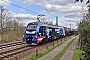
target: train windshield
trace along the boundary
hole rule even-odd
[[[27,28],[27,30],[36,30],[36,25],[28,25]]]

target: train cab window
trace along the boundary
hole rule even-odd
[[[33,29],[34,31],[36,29],[36,25],[28,25],[27,28],[29,30]]]

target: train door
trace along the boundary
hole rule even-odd
[[[41,26],[39,30],[38,41],[39,44],[41,42],[47,38],[46,33],[46,27],[45,26]],[[44,42],[45,42],[46,41],[44,41]]]
[[[55,30],[56,34],[57,35],[55,35],[58,39],[60,35],[60,28],[56,28]]]

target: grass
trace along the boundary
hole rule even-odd
[[[82,52],[84,51],[80,50],[75,50],[74,53],[73,59],[71,60],[80,60],[81,56],[82,58]]]
[[[23,32],[24,31],[10,31],[12,32],[7,32],[6,34],[6,32],[2,34],[2,38],[3,37],[1,42],[0,40],[0,43],[6,43],[11,42],[18,41],[22,40]]]
[[[14,42],[19,40],[6,40],[5,43]]]
[[[79,49],[79,45],[78,47],[79,42],[78,42],[75,50],[74,53],[72,60],[80,60],[80,59],[82,56],[83,51]]]
[[[36,60],[41,57],[45,55],[56,48],[57,47],[64,43],[64,42],[73,37],[75,36],[71,36],[70,38],[65,39],[65,41],[63,39],[63,41],[58,43],[57,45],[56,43],[54,47],[52,46],[47,49],[40,51],[36,57],[36,54],[31,55],[33,56],[30,55],[26,58],[23,60]]]
[[[64,54],[69,47],[76,38],[74,38],[74,39],[70,41],[66,47],[64,47],[64,49],[55,56],[52,60],[59,60]]]

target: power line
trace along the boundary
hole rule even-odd
[[[35,12],[26,8],[22,7],[12,3],[2,0],[2,1],[10,4],[23,9],[34,13],[39,14],[41,14],[36,12]]]
[[[35,13],[39,15],[44,15],[37,12],[35,12],[26,8],[22,7],[12,3],[2,0],[4,2],[8,3],[12,5],[23,9],[31,12]],[[51,17],[51,19],[52,19],[52,18]]]

